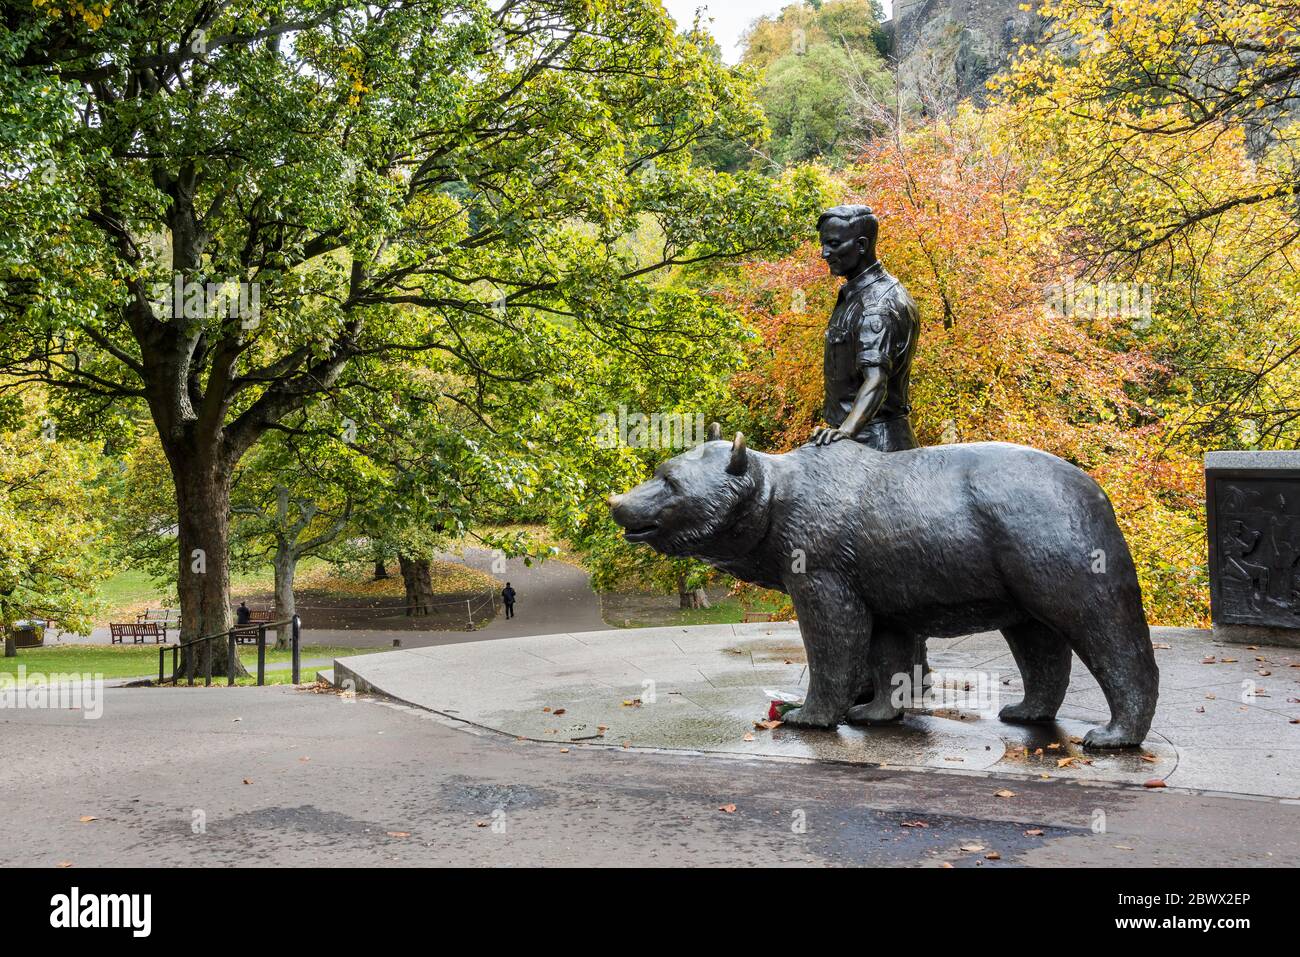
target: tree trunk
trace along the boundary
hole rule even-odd
[[[374,561],[374,581],[383,580],[389,577],[386,567],[385,559],[377,557]]]
[[[272,618],[277,621],[291,619],[296,613],[294,586],[298,556],[291,544],[281,541],[278,545],[274,560],[274,609]],[[275,648],[280,651],[289,648],[290,626],[277,626]]]
[[[398,560],[405,587],[406,613],[409,616],[426,616],[431,613],[432,603],[431,565],[429,558],[412,558],[399,553]]]
[[[677,584],[679,600],[679,608],[685,610],[711,607],[707,594],[704,588],[689,589],[687,585],[686,575],[678,575]]]
[[[192,448],[182,448],[169,454],[175,483],[178,511],[178,589],[182,615],[181,642],[228,631],[232,624],[229,589],[229,471],[217,457],[192,454]],[[233,662],[229,661],[228,640],[223,636],[181,651],[178,674],[188,676],[192,672],[197,680],[205,676],[210,655],[213,677],[227,677],[233,666],[235,678],[248,674],[236,655]]]

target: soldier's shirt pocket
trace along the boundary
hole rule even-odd
[[[852,329],[847,327],[828,328],[825,337],[826,345],[825,368],[825,376],[841,382],[851,376],[855,366],[856,345],[854,341],[855,337]]]

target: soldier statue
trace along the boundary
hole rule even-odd
[[[884,452],[917,448],[910,417],[909,379],[911,364],[920,334],[917,306],[899,281],[887,272],[875,253],[879,221],[866,205],[839,205],[828,210],[817,220],[822,255],[832,274],[844,278],[825,336],[823,417],[828,425],[815,429],[810,442],[822,446],[844,439],[852,439]]]

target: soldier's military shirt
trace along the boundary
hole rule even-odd
[[[919,315],[916,305],[903,287],[879,262],[842,286],[825,337],[824,366],[825,398],[822,416],[830,426],[840,427],[851,410],[865,379],[865,369],[879,366],[886,378],[886,395],[870,421],[884,421],[908,415],[911,410],[909,390],[910,367],[919,336]]]

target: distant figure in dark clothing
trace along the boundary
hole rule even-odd
[[[504,605],[507,619],[514,618],[514,607],[516,596],[516,592],[509,581],[505,587],[502,591],[501,595]]]
[[[236,611],[236,625],[248,625],[251,621],[251,611],[242,600]]]

